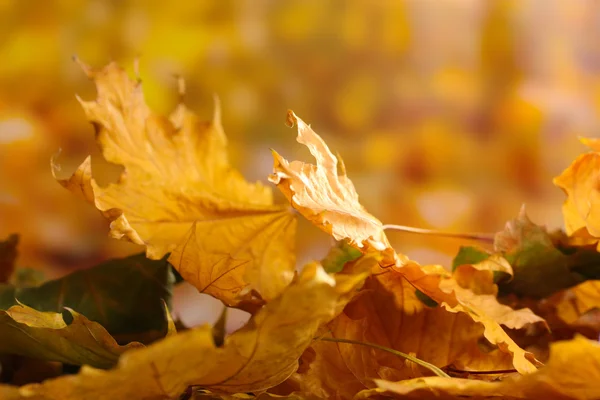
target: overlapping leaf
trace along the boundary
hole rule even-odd
[[[66,323],[62,313],[42,312],[23,305],[16,305],[0,312],[0,353],[21,355],[39,359],[63,362],[68,364],[81,365],[87,364],[100,368],[108,368],[113,366],[121,354],[134,348],[144,347],[141,343],[133,342],[123,346],[118,345],[114,338],[98,323],[91,321],[82,315],[72,310],[67,310],[70,322]]]
[[[169,264],[164,260],[155,261],[146,259],[143,254],[107,262],[90,269],[77,271],[60,279],[47,282],[39,286],[22,288],[0,283],[0,353],[13,354],[77,365],[87,364],[100,368],[107,368],[114,365],[122,353],[133,348],[143,347],[142,343],[132,342],[122,347],[118,344],[113,335],[150,341],[164,336],[169,322],[165,317],[165,307],[170,301],[173,278]]]
[[[597,184],[600,174],[600,140],[583,138],[580,140],[594,151],[580,155],[562,174],[554,179],[554,183],[566,193],[567,197],[563,206],[563,213],[567,234],[582,237],[600,238],[600,190]]]
[[[172,287],[174,280],[169,264],[164,260],[150,260],[141,254],[121,259],[107,261],[89,269],[76,271],[62,278],[46,282],[36,287],[19,288],[8,285],[0,285],[0,309],[6,309],[19,302],[41,312],[62,312],[65,307],[71,308],[93,321],[100,323],[109,332],[114,335],[131,335],[152,333],[154,337],[163,336],[166,329],[164,304],[170,305]]]
[[[180,395],[189,385],[197,385],[213,392],[240,393],[263,390],[280,383],[296,370],[299,357],[312,340],[319,326],[333,318],[341,309],[364,280],[366,272],[334,277],[326,274],[319,265],[313,264],[306,267],[296,281],[283,292],[281,296],[270,302],[254,315],[246,326],[228,337],[222,347],[216,348],[212,340],[212,329],[208,326],[188,330],[167,338],[144,349],[129,352],[123,355],[115,369],[104,371],[84,367],[78,375],[46,381],[42,384],[22,387],[19,392],[22,398],[57,399],[65,400],[86,398],[107,399],[148,399],[173,398]]]
[[[298,129],[297,141],[307,146],[316,161],[316,165],[295,161],[289,162],[273,150],[274,170],[269,180],[277,185],[293,206],[305,217],[337,240],[349,240],[351,244],[365,252],[372,250],[385,252],[387,257],[386,263],[395,263],[398,257],[391,248],[380,221],[366,211],[360,203],[352,181],[348,178],[342,161],[333,155],[321,137],[291,111],[288,111],[288,121],[291,126],[297,125]]]
[[[431,377],[415,379],[399,382],[392,382],[381,380],[375,381],[379,388],[361,393],[357,398],[368,398],[383,395],[394,398],[409,399],[413,398],[417,399],[433,397],[447,399],[483,398],[538,399],[595,399],[600,397],[600,387],[597,383],[600,378],[600,371],[597,367],[600,362],[600,345],[595,341],[591,341],[580,337],[570,341],[558,342],[551,345],[551,355],[550,360],[544,368],[535,373],[524,376],[511,377],[499,382]]]
[[[360,293],[346,307],[342,313],[326,326],[323,336],[373,343],[403,352],[440,367],[451,366],[459,370],[478,371],[512,369],[512,356],[497,349],[490,352],[483,351],[480,342],[485,328],[470,318],[468,314],[448,312],[445,306],[428,307],[419,300],[412,285],[399,273],[390,269],[380,270],[368,279]],[[319,342],[312,345],[316,355],[305,372],[296,374],[296,379],[303,392],[326,398],[350,399],[360,390],[374,387],[373,379],[401,380],[432,374],[417,365],[386,352],[354,344]]]
[[[484,335],[493,345],[498,345],[500,349],[513,355],[514,366],[519,372],[526,373],[535,371],[535,359],[531,354],[524,351],[507,335],[496,320],[487,314],[487,308],[491,307],[494,316],[503,315],[503,322],[518,328],[529,322],[536,322],[542,320],[528,310],[521,311],[515,323],[513,310],[498,303],[492,294],[484,298],[463,287],[441,266],[422,266],[396,254],[384,233],[382,223],[366,212],[358,200],[358,196],[350,179],[346,176],[343,166],[338,170],[338,160],[331,152],[323,140],[307,125],[291,111],[287,114],[291,122],[298,125],[298,141],[306,145],[317,161],[316,166],[297,161],[289,162],[274,152],[274,172],[270,178],[286,196],[293,206],[312,222],[338,240],[348,240],[351,244],[365,252],[374,250],[382,252],[384,256],[381,264],[403,276],[417,289],[437,303],[444,305],[447,311],[455,313],[465,313],[484,326]]]
[[[126,239],[146,246],[148,258],[159,259],[171,252],[170,261],[183,277],[203,292],[213,295],[229,305],[238,305],[243,302],[256,304],[276,297],[293,278],[295,220],[286,208],[273,205],[271,190],[259,183],[251,184],[229,165],[226,152],[227,141],[221,124],[218,103],[212,122],[204,123],[181,104],[169,118],[153,114],[145,103],[140,82],[130,79],[124,70],[112,63],[102,69],[94,70],[82,64],[85,71],[96,84],[98,95],[96,101],[80,101],[89,119],[96,125],[98,142],[106,159],[126,168],[118,182],[102,188],[93,180],[89,157],[70,178],[58,180],[62,185],[91,202],[111,221],[111,236]],[[254,299],[254,290],[263,299]]]

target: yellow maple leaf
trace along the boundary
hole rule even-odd
[[[382,251],[386,256],[384,263],[396,263],[398,257],[392,249],[383,229],[383,224],[376,218],[365,210],[359,201],[357,193],[352,182],[346,175],[343,162],[331,152],[321,137],[313,131],[311,127],[295,115],[292,111],[288,111],[288,123],[292,126],[297,125],[298,131],[297,141],[307,146],[316,161],[316,165],[297,161],[289,162],[273,150],[274,170],[269,180],[277,185],[293,206],[306,218],[321,229],[330,234],[337,240],[348,239],[351,244],[364,252],[371,250]]]
[[[536,315],[528,309],[515,310],[498,302],[494,295],[487,295],[477,294],[467,287],[462,287],[443,267],[434,265],[422,266],[411,262],[402,267],[391,267],[406,277],[410,283],[438,303],[445,307],[447,311],[457,313],[466,313],[475,321],[481,323],[484,327],[484,337],[491,343],[498,346],[502,351],[513,354],[513,365],[519,372],[524,374],[536,371],[536,365],[541,365],[532,354],[521,349],[500,326],[500,323],[510,328],[519,329],[530,323],[545,322],[542,318]]]
[[[316,160],[316,165],[295,161],[289,162],[274,151],[274,172],[269,178],[286,196],[294,208],[317,226],[330,234],[337,240],[346,240],[363,252],[378,251],[384,255],[380,263],[406,278],[412,285],[445,307],[447,311],[457,313],[466,313],[475,321],[484,325],[485,336],[490,342],[499,346],[503,351],[513,354],[515,367],[519,372],[528,373],[537,370],[532,362],[537,362],[533,356],[522,349],[506,334],[497,321],[486,313],[486,308],[490,308],[493,312],[494,317],[502,317],[503,321],[511,327],[521,328],[524,324],[543,320],[528,310],[518,312],[517,317],[510,307],[500,305],[492,294],[484,299],[467,288],[462,288],[442,266],[422,266],[404,256],[398,255],[391,246],[384,232],[384,225],[364,209],[358,200],[358,195],[339,160],[331,152],[324,141],[306,124],[292,112],[288,111],[289,122],[298,126],[298,141],[307,146]],[[442,280],[446,285],[441,287]]]
[[[102,325],[89,320],[82,315],[72,310],[68,310],[73,319],[69,325],[65,322],[61,313],[47,312],[41,312],[24,305],[15,305],[6,310],[0,311],[0,353],[21,355],[44,360],[55,361],[76,365],[92,365],[99,368],[108,368],[114,365],[121,354],[128,350],[144,347],[141,343],[133,342],[121,347]]]
[[[447,399],[454,399],[498,397],[514,399],[596,399],[600,397],[600,387],[597,382],[600,378],[600,369],[596,368],[600,361],[600,346],[597,342],[578,337],[569,341],[558,342],[551,344],[551,356],[547,365],[535,373],[524,376],[509,377],[499,382],[491,382],[453,378],[431,377],[421,378],[397,382],[392,382],[381,380],[376,381],[378,388],[360,393],[356,399],[384,396],[406,399],[413,398],[417,399],[433,397]]]
[[[268,303],[250,319],[247,325],[226,338],[222,347],[215,347],[210,326],[204,326],[172,335],[143,349],[127,352],[120,359],[116,368],[106,371],[83,367],[79,374],[47,381],[41,384],[21,387],[19,392],[22,398],[34,398],[72,400],[92,397],[99,400],[175,398],[192,385],[220,393],[241,393],[265,390],[282,382],[297,369],[300,356],[310,344],[320,325],[332,319],[364,281],[368,271],[334,276],[326,274],[319,264],[309,264],[292,284],[277,298]]]
[[[590,314],[600,309],[600,280],[590,280],[582,283],[576,286],[559,292],[544,301],[544,307],[554,314],[564,323],[578,331],[582,328],[587,327],[596,338],[600,332],[597,319]],[[590,321],[586,314],[592,316]]]
[[[582,142],[592,148],[594,151],[580,155],[562,174],[554,179],[554,184],[561,188],[567,195],[563,208],[563,213],[567,234],[576,236],[600,238],[600,189],[597,184],[600,177],[600,140],[581,138]]]
[[[452,366],[455,370],[468,371],[490,371],[511,369],[513,365],[523,365],[529,362],[526,354],[511,341],[497,324],[498,345],[505,347],[487,352],[482,349],[480,341],[484,335],[489,336],[490,325],[489,321],[478,321],[466,312],[459,312],[446,305],[431,307],[424,304],[419,298],[414,287],[402,274],[389,268],[380,270],[367,279],[361,291],[346,307],[343,312],[328,324],[322,336],[372,343],[413,355],[422,360],[439,367]],[[430,375],[431,371],[421,368],[390,353],[355,344],[324,342],[316,342],[311,346],[316,354],[306,371],[295,375],[294,380],[299,386],[302,392],[327,398],[351,399],[358,391],[373,387],[373,379],[401,380]]]
[[[169,260],[186,280],[203,292],[213,295],[231,306],[239,306],[241,302],[260,303],[261,299],[254,299],[252,291],[259,293],[263,301],[275,298],[293,278],[295,263],[294,247],[295,219],[286,207],[273,205],[271,190],[260,183],[250,184],[229,164],[226,150],[227,142],[221,123],[218,102],[211,122],[202,122],[181,103],[170,117],[153,114],[144,101],[141,83],[132,79],[114,62],[97,71],[83,64],[83,69],[96,84],[98,95],[95,101],[80,101],[88,118],[96,127],[96,137],[106,160],[126,167],[118,182],[102,187],[93,180],[89,156],[70,178],[58,180],[63,186],[94,204],[111,222],[110,236],[146,246],[148,258],[158,259],[171,252]],[[53,163],[55,178],[58,166]]]

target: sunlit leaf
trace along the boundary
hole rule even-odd
[[[202,122],[181,103],[170,117],[153,114],[145,102],[140,81],[132,79],[113,62],[102,69],[96,70],[82,64],[83,69],[96,84],[98,95],[96,101],[80,101],[87,116],[97,129],[96,137],[106,160],[126,167],[118,182],[101,188],[93,178],[89,157],[70,179],[58,179],[62,185],[94,204],[111,222],[111,236],[146,246],[148,258],[159,259],[171,252],[169,260],[184,278],[203,292],[213,295],[229,305],[237,305],[244,301],[256,305],[276,297],[292,279],[295,265],[294,244],[295,220],[287,208],[273,205],[271,190],[260,183],[250,184],[229,163],[227,156],[227,142],[221,123],[218,102],[211,122]],[[58,165],[52,165],[56,177]],[[255,298],[254,291],[261,297]]]

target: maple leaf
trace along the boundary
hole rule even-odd
[[[213,342],[211,326],[205,326],[181,332],[142,349],[125,353],[113,370],[105,371],[84,367],[78,375],[50,380],[41,384],[24,386],[18,391],[23,398],[35,397],[65,400],[87,398],[93,395],[95,399],[156,398],[172,398],[180,394],[191,385],[202,387],[212,392],[239,393],[265,390],[282,382],[297,369],[300,356],[309,345],[321,324],[332,319],[362,284],[368,272],[333,276],[326,274],[318,264],[309,264],[292,284],[277,298],[268,303],[251,318],[247,325],[226,338],[222,347],[216,347]]]
[[[89,320],[82,315],[72,310],[67,310],[72,320],[68,325],[63,318],[63,314],[51,312],[41,312],[24,305],[17,305],[5,310],[0,310],[0,353],[13,354],[77,365],[87,364],[100,368],[108,368],[113,366],[121,354],[130,349],[143,347],[142,343],[132,342],[124,346],[118,345],[114,338],[99,324]]]
[[[227,141],[221,123],[218,102],[212,122],[202,122],[181,103],[170,117],[153,114],[145,103],[140,81],[131,80],[124,70],[112,63],[97,71],[81,63],[85,72],[96,84],[98,95],[95,101],[80,101],[88,118],[96,128],[96,138],[107,161],[126,167],[118,182],[102,188],[93,180],[89,156],[70,178],[58,180],[63,186],[94,204],[111,222],[111,236],[146,246],[148,258],[159,259],[171,252],[169,260],[182,276],[202,292],[210,294],[231,306],[242,306],[242,302],[258,304],[263,300],[253,298],[255,290],[264,300],[274,299],[292,279],[295,265],[294,246],[295,218],[285,207],[273,205],[271,190],[259,183],[250,184],[229,164],[226,152]],[[59,167],[53,163],[55,176]]]
[[[594,151],[580,155],[560,176],[554,178],[554,184],[562,189],[567,196],[563,206],[563,215],[567,234],[582,237],[600,238],[600,192],[597,183],[600,178],[600,140],[581,138],[580,140]]]
[[[0,284],[3,283],[8,282],[12,275],[15,267],[15,261],[17,257],[17,247],[19,239],[18,235],[11,235],[5,240],[0,242]]]
[[[164,306],[170,304],[172,287],[174,280],[170,265],[164,260],[149,260],[142,254],[119,259],[110,260],[88,269],[76,271],[59,279],[48,281],[34,287],[20,287],[0,284],[0,307],[6,309],[13,305],[23,304],[41,312],[62,312],[65,307],[71,308],[91,320],[99,323],[113,335],[126,335],[145,342],[152,338],[162,337],[167,327]]]
[[[323,140],[290,110],[288,114],[289,123],[298,125],[298,141],[307,146],[316,160],[316,166],[298,161],[289,162],[274,151],[274,172],[269,178],[286,196],[294,208],[316,225],[330,234],[337,240],[347,240],[352,245],[364,252],[379,251],[384,255],[381,264],[401,274],[417,289],[437,303],[444,303],[450,312],[465,312],[475,321],[483,323],[485,330],[485,336],[491,343],[499,345],[501,349],[514,355],[515,368],[524,373],[531,372],[536,369],[530,360],[536,360],[531,354],[525,352],[509,338],[496,321],[486,314],[485,308],[493,307],[495,316],[503,316],[504,323],[518,327],[529,322],[536,322],[542,320],[526,309],[517,315],[508,307],[500,305],[493,296],[488,296],[484,301],[468,289],[464,289],[440,266],[422,266],[396,254],[385,235],[382,223],[366,211],[358,201],[358,195],[352,183],[346,175],[343,164],[338,168],[338,159],[331,152]],[[442,280],[446,283],[444,289],[440,287]]]
[[[440,283],[440,289],[447,293],[453,292],[461,305],[477,310],[483,310],[486,316],[498,323],[512,329],[520,329],[529,324],[542,323],[547,329],[548,327],[544,319],[533,313],[531,309],[525,308],[516,310],[506,305],[499,303],[497,299],[498,287],[494,282],[496,274],[501,273],[512,277],[512,269],[505,259],[497,255],[493,255],[487,259],[476,264],[469,264],[458,266],[453,273],[452,279],[443,279]]]
[[[600,277],[600,269],[597,265],[600,261],[600,254],[594,249],[590,249],[586,246],[572,246],[566,243],[561,243],[560,233],[553,236],[548,233],[546,229],[533,223],[527,216],[523,207],[517,218],[507,222],[505,229],[496,235],[494,244],[495,250],[501,253],[510,263],[514,271],[514,279],[500,284],[501,293],[514,293],[518,295],[539,298],[546,297],[558,291],[575,285],[587,279]]]
[[[443,306],[428,307],[419,300],[411,283],[400,273],[387,269],[375,273],[368,278],[358,295],[347,305],[342,314],[326,325],[322,336],[372,343],[413,355],[421,360],[439,367],[451,366],[466,370],[500,370],[512,368],[512,356],[497,349],[490,352],[483,351],[480,342],[485,328],[471,319],[468,314],[448,312]],[[296,374],[295,380],[300,386],[302,392],[326,398],[352,399],[358,391],[373,387],[372,379],[402,380],[431,374],[431,372],[397,356],[383,351],[353,344],[325,342],[318,341],[311,345],[317,355],[305,372]]]
[[[386,256],[383,262],[395,264],[399,257],[393,250],[384,232],[383,225],[377,218],[367,212],[359,202],[358,195],[351,180],[347,177],[343,162],[331,152],[321,137],[291,111],[288,111],[288,123],[292,126],[297,125],[298,132],[297,141],[307,147],[316,160],[316,165],[297,161],[289,162],[273,150],[274,170],[269,178],[282,192],[294,207],[306,218],[321,229],[330,234],[338,241],[346,239],[351,244],[365,253],[371,250],[384,252]]]
[[[478,295],[463,282],[464,287],[441,266],[434,265],[422,266],[414,262],[410,262],[401,267],[389,267],[401,274],[416,288],[442,306],[449,312],[468,314],[475,322],[481,323],[484,327],[484,337],[491,343],[498,346],[502,351],[513,354],[513,365],[521,373],[530,373],[536,370],[535,365],[541,365],[532,354],[521,349],[506,333],[499,324],[501,323],[508,327],[518,329],[530,323],[543,322],[543,319],[537,316],[527,309],[514,310],[497,302],[495,295]],[[490,281],[482,287],[492,286],[493,273],[486,276]]]
[[[380,380],[375,381],[379,388],[361,393],[355,398],[368,398],[372,396],[384,395],[402,399],[417,398],[440,397],[446,399],[462,399],[470,397],[480,398],[502,396],[503,398],[520,399],[545,398],[550,399],[594,399],[600,397],[600,388],[597,383],[600,378],[600,370],[596,367],[600,361],[600,346],[597,342],[578,337],[570,341],[552,343],[550,359],[546,366],[535,373],[524,376],[509,377],[499,382],[491,382],[453,378],[429,377],[396,382]]]

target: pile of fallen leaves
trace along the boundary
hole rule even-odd
[[[566,232],[550,232],[528,220],[524,210],[493,237],[475,235],[482,247],[462,247],[450,270],[438,265],[421,265],[392,249],[384,230],[403,227],[386,226],[363,208],[342,161],[308,125],[290,111],[287,122],[298,129],[297,141],[309,148],[317,164],[287,160],[274,151],[274,167],[269,179],[285,196],[290,204],[274,204],[271,187],[248,182],[229,164],[218,102],[211,122],[201,121],[181,103],[170,116],[156,115],[146,105],[139,80],[133,80],[114,63],[97,70],[82,64],[84,71],[97,84],[97,100],[81,102],[107,161],[125,167],[118,181],[103,187],[94,180],[89,157],[72,176],[58,182],[97,208],[110,222],[110,236],[146,246],[146,253],[112,261],[40,284],[28,270],[16,268],[18,238],[15,234],[0,244],[0,358],[1,372],[0,399],[172,399],[211,398],[238,399],[458,398],[472,397],[589,399],[600,398],[600,346],[597,341],[600,330],[600,252],[600,141],[584,140],[593,151],[579,157],[555,182],[568,196],[564,209]],[[247,325],[228,336],[224,332],[225,311],[216,325],[187,328],[173,321],[169,311],[173,286],[184,280],[229,306],[252,313]],[[338,241],[325,259],[296,270],[294,250],[297,212]],[[52,170],[57,177],[61,168],[53,161]]]

